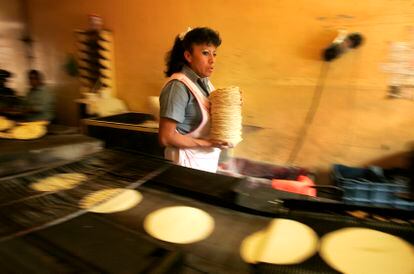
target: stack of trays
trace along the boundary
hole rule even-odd
[[[106,30],[100,31],[77,31],[77,38],[78,58],[80,78],[83,88],[87,90],[93,91],[102,87],[114,89],[115,88],[114,84],[113,59],[113,41],[111,32]]]

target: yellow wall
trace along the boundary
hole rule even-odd
[[[13,77],[8,79],[8,86],[14,89],[19,95],[23,95],[26,91],[27,87],[27,79],[26,75],[29,65],[27,58],[26,44],[22,42],[22,38],[25,33],[25,25],[23,3],[21,0],[12,1],[6,0],[0,0],[0,69],[5,69],[13,73]]]
[[[102,16],[106,27],[114,31],[115,51],[115,64],[118,96],[125,101],[131,110],[147,111],[146,96],[157,95],[163,84],[164,56],[171,46],[175,35],[191,26],[208,26],[218,30],[223,38],[223,44],[219,50],[216,71],[212,78],[216,87],[231,85],[242,87],[244,99],[244,123],[255,127],[246,127],[244,141],[235,150],[236,155],[276,163],[291,163],[313,167],[326,167],[333,162],[352,164],[365,164],[397,154],[408,149],[408,145],[414,138],[414,101],[386,99],[387,74],[381,71],[381,64],[386,62],[390,42],[411,39],[410,27],[414,24],[414,6],[411,1],[395,0],[339,0],[335,1],[317,0],[290,1],[286,0],[232,0],[228,1],[212,0],[206,2],[189,0],[119,0],[74,0],[70,1],[30,0],[29,5],[31,27],[36,44],[36,50],[39,64],[62,91],[61,100],[68,111],[61,112],[62,119],[68,123],[75,123],[75,106],[69,102],[78,96],[76,80],[64,75],[61,69],[66,54],[74,51],[73,29],[86,27],[88,13],[96,13]],[[331,42],[339,28],[345,28],[362,33],[367,41],[361,48],[344,55],[327,66],[320,60],[321,50]],[[306,118],[314,96],[319,90],[322,94],[312,123],[304,127]],[[293,157],[293,150],[300,147],[297,157]]]

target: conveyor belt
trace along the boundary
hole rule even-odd
[[[296,220],[309,226],[315,230],[319,237],[336,230],[347,227],[359,227],[372,229],[395,235],[409,242],[414,245],[414,225],[400,225],[389,222],[380,222],[369,220],[363,220],[337,215],[293,211],[283,216],[290,219]],[[309,274],[321,274],[319,273],[332,274],[339,273],[327,265],[318,253],[299,265],[288,266],[264,264],[260,264],[255,267],[255,273],[263,273],[267,274],[278,273],[284,274],[286,273]]]
[[[96,215],[90,214],[85,214],[79,217],[58,225],[19,238],[15,238],[0,244],[0,273],[7,273],[169,273],[173,273],[181,267],[183,256],[181,252],[171,250],[161,247],[153,242],[149,241],[138,234],[115,225]]]
[[[163,246],[182,250],[186,255],[184,264],[200,270],[196,273],[313,273],[338,273],[323,262],[318,254],[301,264],[285,266],[264,264],[254,265],[249,265],[243,262],[239,254],[240,245],[244,238],[257,231],[266,228],[271,219],[258,215],[246,213],[203,202],[151,188],[144,184],[140,191],[144,197],[143,202],[132,211],[124,215],[111,215],[110,218],[118,223],[137,231],[146,234],[142,226],[143,221],[146,215],[160,208],[179,205],[191,206],[202,209],[208,213],[214,218],[215,224],[214,232],[206,240],[188,245],[176,245],[159,241]],[[345,227],[364,227],[378,230],[398,236],[414,244],[414,227],[410,225],[401,225],[389,222],[381,222],[369,220],[359,220],[355,218],[346,216],[320,213],[313,213],[301,211],[287,211],[278,213],[275,217],[293,219],[306,224],[311,227],[321,236],[333,230]]]
[[[105,150],[86,159],[50,169],[24,174],[10,178],[0,180],[0,241],[2,241],[56,224],[83,214],[87,211],[78,207],[79,201],[85,196],[98,190],[117,187],[134,189],[160,173],[170,166],[164,161],[125,152]],[[88,176],[88,180],[74,189],[52,192],[41,192],[31,189],[28,185],[39,180],[56,174],[70,172],[79,172]]]
[[[58,163],[62,164],[66,161],[73,161],[90,154],[95,153],[101,150],[103,146],[101,140],[78,134],[63,134],[55,135],[49,134],[39,139],[33,140],[14,140],[0,139],[0,177],[15,175],[20,173],[45,167]]]
[[[11,243],[16,243],[15,248],[24,247],[20,240],[31,236],[40,238],[53,246],[61,246],[57,249],[64,253],[61,258],[75,269],[81,269],[93,265],[97,271],[117,266],[100,265],[90,261],[89,254],[83,254],[80,261],[71,261],[76,248],[69,240],[68,227],[57,233],[66,224],[75,224],[88,214],[78,208],[77,203],[84,195],[100,189],[111,187],[138,188],[145,198],[139,205],[130,210],[116,214],[105,215],[105,219],[113,225],[123,227],[168,250],[178,250],[184,253],[184,265],[195,273],[249,273],[253,270],[259,273],[314,273],[321,270],[327,273],[336,273],[316,255],[303,264],[288,266],[278,266],[262,264],[254,267],[242,262],[239,253],[239,248],[242,241],[248,235],[266,227],[270,221],[269,214],[260,214],[259,210],[248,213],[237,206],[237,189],[248,194],[249,184],[242,188],[243,180],[174,166],[160,159],[144,155],[126,152],[106,150],[83,160],[38,172],[28,173],[0,181],[0,252],[5,252],[8,257],[6,246]],[[214,218],[215,228],[212,234],[206,240],[187,245],[176,245],[154,240],[147,235],[142,226],[142,222],[147,214],[163,206],[185,205],[196,207],[204,210]],[[404,225],[366,220],[361,220],[337,214],[322,214],[284,208],[283,210],[275,210],[270,217],[290,218],[308,224],[320,235],[338,228],[351,226],[368,227],[396,235],[414,243],[414,229],[412,225]],[[70,190],[42,193],[31,190],[28,186],[33,181],[61,172],[82,172],[91,178],[87,183]],[[53,239],[46,235],[56,233]],[[117,254],[113,254],[113,259],[117,261]],[[95,236],[93,231],[88,235]]]

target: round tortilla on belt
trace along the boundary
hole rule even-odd
[[[277,264],[297,264],[302,262],[316,253],[318,246],[318,236],[309,226],[293,220],[285,219],[273,219],[267,228],[252,234],[244,239],[240,247],[240,254],[243,260],[251,264],[262,262],[262,263]]]
[[[354,227],[356,228],[345,228],[331,232],[322,237],[321,242],[320,254],[327,264],[333,268],[341,272],[346,273],[382,274],[391,273],[407,274],[414,273],[414,249],[411,244],[398,237],[382,232],[371,229]]]
[[[209,214],[202,210],[196,208],[184,206],[173,206],[159,209],[147,215],[144,221],[144,228],[148,234],[158,239],[163,241],[181,244],[186,244],[196,242],[207,238],[212,232],[214,228],[214,219]]]
[[[35,190],[48,192],[49,191],[54,191],[65,190],[74,188],[80,184],[87,180],[87,175],[80,173],[61,173],[41,179],[31,184],[30,187]]]
[[[91,212],[100,213],[113,213],[127,210],[132,208],[141,202],[143,197],[141,193],[135,190],[130,189],[116,188],[106,189],[97,191],[90,194],[83,198],[79,203],[81,208],[86,209]]]

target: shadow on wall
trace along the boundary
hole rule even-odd
[[[383,158],[377,159],[375,159],[371,161],[366,163],[365,166],[378,166],[384,168],[408,168],[410,163],[410,157],[412,157],[413,150],[411,153],[408,149],[406,152],[403,152],[387,156]]]
[[[387,156],[383,158],[375,159],[359,166],[354,167],[359,167],[364,168],[362,167],[377,166],[386,169],[398,169],[409,170],[412,174],[414,179],[414,146],[411,151],[409,150],[399,153]],[[317,183],[323,185],[328,184],[332,184],[331,177],[331,170],[317,170]],[[337,163],[340,164],[342,163]]]

